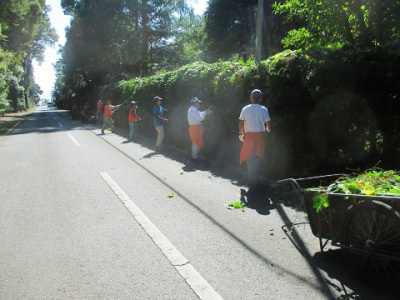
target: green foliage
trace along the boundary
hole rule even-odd
[[[391,170],[387,171],[379,170],[370,170],[358,175],[348,176],[339,179],[334,183],[330,186],[329,186],[327,190],[334,193],[357,194],[371,195],[382,194],[400,194],[400,172],[395,171]]]
[[[152,99],[156,94],[164,98],[164,105],[171,109],[169,116],[171,120],[168,125],[166,140],[177,147],[186,148],[188,144],[186,112],[189,106],[189,100],[195,96],[204,100],[204,108],[212,104],[216,113],[207,121],[205,136],[207,141],[204,153],[209,153],[210,159],[226,151],[230,154],[224,156],[224,160],[236,165],[241,146],[236,137],[238,123],[237,119],[242,107],[248,104],[250,92],[255,88],[261,88],[265,95],[265,103],[271,112],[276,128],[271,135],[271,142],[268,147],[270,161],[268,170],[275,170],[275,177],[283,174],[289,166],[289,159],[282,160],[282,155],[289,155],[289,148],[300,148],[295,144],[297,140],[304,142],[304,134],[296,127],[290,125],[296,123],[301,124],[303,108],[298,106],[298,101],[309,102],[302,79],[310,72],[311,62],[303,53],[294,51],[287,51],[257,65],[252,61],[244,61],[237,57],[230,61],[211,64],[200,62],[187,65],[175,71],[165,72],[152,76],[123,81],[106,87],[99,98],[107,99],[111,97],[121,102],[127,99],[132,99],[140,103],[139,109],[146,115],[143,130],[149,135],[153,134],[151,110],[153,105]],[[127,109],[121,109],[115,116],[116,125],[126,127],[126,119]],[[278,140],[280,134],[294,139],[292,145]],[[297,97],[290,97],[290,93],[297,93]],[[298,113],[293,114],[292,104]]]
[[[400,21],[398,14],[400,7],[400,1],[394,1],[378,0],[374,1],[358,0],[348,1],[344,0],[334,1],[329,1],[307,0],[302,1],[296,0],[288,0],[279,3],[275,3],[274,7],[277,14],[284,15],[287,22],[293,25],[297,20],[308,25],[306,27],[300,26],[290,31],[283,41],[286,47],[294,47],[297,49],[308,49],[317,48],[336,49],[346,45],[353,45],[364,46],[379,45],[400,37]]]
[[[55,31],[50,25],[50,22],[47,14],[49,9],[44,0],[27,0],[23,1],[11,0],[0,2],[0,105],[0,109],[9,109],[8,103],[11,103],[13,110],[22,110],[27,108],[35,95],[35,91],[32,90],[34,83],[32,67],[32,60],[36,59],[40,62],[43,58],[45,45],[53,45],[57,38]]]
[[[375,169],[365,171],[364,173],[349,176],[345,176],[338,179],[325,189],[321,187],[319,189],[326,190],[326,193],[319,193],[313,196],[313,206],[318,213],[325,208],[329,207],[328,193],[354,194],[359,195],[372,195],[393,194],[393,196],[400,196],[400,172],[392,170],[387,171]]]
[[[316,211],[318,213],[322,211],[325,208],[329,207],[328,193],[320,193],[320,194],[316,194],[312,199],[313,199],[313,207]]]
[[[183,0],[172,1],[168,0],[144,1],[97,0],[77,1],[66,0],[61,3],[65,12],[73,16],[70,28],[67,33],[67,41],[63,51],[63,57],[60,63],[63,67],[58,74],[59,80],[56,86],[55,95],[60,103],[65,107],[74,103],[81,105],[88,100],[94,103],[98,98],[98,88],[105,85],[140,76],[147,76],[161,71],[174,69],[200,56],[200,50],[201,20],[195,17],[191,11],[187,9]]]
[[[297,50],[298,49],[306,49],[310,48],[310,45],[314,45],[314,44],[312,40],[312,34],[305,28],[299,28],[301,29],[293,30],[289,31],[287,35],[282,41],[286,48],[288,48],[293,45],[296,45]]]
[[[165,70],[173,70],[190,63],[198,61],[206,60],[204,45],[205,45],[204,21],[203,17],[196,15],[191,11],[181,16],[172,24],[172,34],[174,38],[170,42],[165,41],[152,52],[154,62],[152,68],[154,72],[159,72]]]
[[[9,100],[7,99],[9,90],[9,87],[8,82],[12,73],[11,72],[11,63],[13,56],[14,55],[10,52],[5,51],[0,47],[0,115],[4,114],[9,106]],[[1,30],[0,33],[1,35]]]

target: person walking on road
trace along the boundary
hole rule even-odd
[[[251,92],[250,99],[252,103],[243,108],[239,117],[239,138],[243,143],[240,155],[240,164],[246,162],[247,166],[249,182],[249,187],[253,187],[257,185],[261,171],[262,161],[264,160],[265,140],[265,131],[271,132],[271,123],[268,109],[260,104],[262,100],[262,91],[256,89]]]
[[[197,161],[199,158],[199,154],[204,145],[203,136],[203,127],[201,123],[205,118],[209,110],[203,111],[199,111],[202,101],[195,97],[191,101],[191,106],[188,110],[187,116],[189,125],[189,134],[192,144],[192,153],[191,157],[193,161]]]
[[[157,132],[156,148],[156,152],[160,152],[162,149],[163,140],[165,135],[164,128],[164,124],[169,121],[165,117],[164,119],[163,114],[164,112],[168,111],[168,110],[161,106],[162,100],[159,96],[155,96],[154,99],[153,115],[154,119],[154,126]]]
[[[162,150],[162,146],[165,134],[164,129],[164,124],[169,121],[163,116],[164,112],[168,111],[169,110],[161,106],[162,98],[155,96],[153,100],[154,100],[153,114],[154,120],[154,128],[155,128],[157,132],[156,151],[156,152],[160,152]]]
[[[98,125],[102,124],[103,110],[103,104],[102,100],[98,100],[96,107],[96,121]]]
[[[133,101],[131,101],[131,106],[129,114],[129,120],[128,118],[130,129],[129,141],[131,141],[132,142],[137,140],[138,134],[137,124],[141,119],[137,114],[137,102]]]
[[[113,111],[121,105],[114,106],[112,105],[110,100],[107,100],[105,104],[104,111],[104,119],[101,133],[104,134],[105,134],[104,130],[109,127],[110,127],[112,132],[115,132],[112,117]]]

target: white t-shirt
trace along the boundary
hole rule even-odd
[[[206,111],[200,112],[195,106],[191,106],[188,110],[188,116],[187,114],[189,126],[190,125],[200,125],[202,120],[206,119],[205,118]]]
[[[244,107],[241,112],[239,119],[245,121],[244,126],[245,132],[265,132],[265,122],[270,121],[269,113],[267,108],[261,105],[257,104],[251,104]]]

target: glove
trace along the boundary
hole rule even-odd
[[[242,142],[244,142],[244,134],[239,134],[239,140]]]

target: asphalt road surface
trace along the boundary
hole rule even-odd
[[[325,253],[320,252],[318,239],[312,235],[308,224],[298,224],[292,232],[285,224],[307,222],[306,216],[298,207],[300,202],[293,202],[293,195],[269,189],[248,196],[250,203],[244,210],[229,210],[226,205],[240,200],[240,189],[244,188],[243,174],[226,167],[214,165],[199,165],[188,162],[189,155],[170,148],[164,154],[154,154],[151,142],[127,143],[125,137],[108,132],[101,136],[99,128],[71,120],[64,111],[43,107],[22,121],[5,136],[0,137],[0,299],[259,299],[398,299],[395,288],[372,284],[360,278],[354,268],[350,267],[339,249],[332,247]]]

